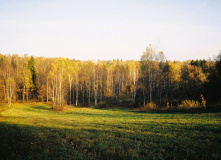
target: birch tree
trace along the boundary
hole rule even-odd
[[[15,92],[16,90],[16,85],[13,77],[9,77],[6,82],[6,88],[8,95],[7,94],[9,107],[11,107],[12,100]]]
[[[153,87],[152,89],[153,85],[153,69],[152,71],[153,62],[155,59],[155,54],[156,52],[152,45],[150,44],[146,49],[145,53],[144,51],[141,57],[141,61],[143,62],[143,65],[146,65],[148,70],[148,77],[149,93],[149,101],[151,104],[152,100],[152,93]]]

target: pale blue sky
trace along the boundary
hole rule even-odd
[[[131,59],[139,60],[142,53],[150,43],[156,46],[158,46],[159,50],[163,50],[167,58],[171,60],[204,59],[211,58],[219,53],[221,49],[221,0],[90,0],[86,1],[82,0],[6,0],[0,0],[0,53],[4,54],[11,53],[16,53],[20,55],[27,54],[36,56],[53,57],[66,57],[84,60],[102,59],[103,60],[120,58],[124,60]]]

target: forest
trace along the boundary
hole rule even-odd
[[[112,106],[137,107],[149,106],[166,107],[175,107],[185,105],[200,107],[206,107],[206,104],[216,104],[221,102],[221,51],[218,55],[215,60],[203,60],[171,61],[167,59],[163,51],[159,51],[150,44],[143,53],[139,61],[131,60],[122,61],[124,60],[90,61],[92,60],[84,61],[66,58],[53,58],[35,57],[27,55],[21,56],[14,54],[0,55],[0,103],[8,103],[10,107],[12,103],[19,102],[24,103],[34,101],[51,102],[54,109],[67,105],[80,106],[99,106],[103,107]]]

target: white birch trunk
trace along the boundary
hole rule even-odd
[[[10,86],[9,97],[9,106],[11,109],[11,99],[12,95],[11,82],[10,82],[9,86],[10,84],[9,88]]]
[[[73,102],[72,104],[74,104],[74,95],[75,97],[74,92],[74,82],[73,84],[73,94],[72,95],[73,99],[72,103]]]
[[[76,75],[76,107],[78,104],[78,82],[79,84],[78,79],[78,75]]]
[[[47,79],[47,104],[48,102],[48,77]]]
[[[91,84],[90,83],[90,78],[89,80],[89,84],[88,91],[89,89],[88,94],[88,104],[90,104],[90,96],[91,92],[90,94],[90,88]]]

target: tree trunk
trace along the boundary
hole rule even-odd
[[[28,100],[29,96],[28,88],[25,89],[27,90],[26,96],[26,100],[28,103],[29,98]]]
[[[100,91],[100,102],[102,102],[102,95],[103,97],[102,91],[103,87],[102,80],[102,76],[101,78]]]
[[[134,69],[134,71],[133,84],[134,85],[133,98],[133,102],[135,102],[136,92],[136,73]]]
[[[47,79],[47,104],[48,102],[48,77]]]
[[[109,87],[110,83],[109,80],[110,82],[109,77],[109,70],[108,68],[107,77],[107,87],[106,85],[107,89],[107,94],[109,98],[110,96],[110,92],[109,94],[110,90],[110,85]]]
[[[71,76],[69,72],[69,93],[70,91],[69,96],[69,105],[71,105],[71,83],[72,79],[71,81]]]
[[[85,93],[84,94],[85,91],[84,90],[85,86],[84,88],[85,82],[83,82],[82,85],[83,97],[83,105],[84,103],[85,95],[84,97]]]
[[[10,87],[9,100],[9,106],[11,109],[11,100],[12,94],[11,85],[11,81],[10,83]]]
[[[76,85],[76,107],[78,104],[78,85]]]
[[[56,86],[55,91],[55,108],[57,106],[58,100],[58,93],[57,80],[57,75],[56,77],[56,81],[55,88]]]
[[[97,87],[99,87],[95,85],[97,85],[96,80],[96,76],[95,67],[94,69],[94,93],[95,101],[95,105],[97,105]]]
[[[78,104],[78,82],[79,84],[78,79],[78,75],[76,75],[76,107]]]
[[[142,86],[143,90],[143,102],[144,108],[146,104],[145,103],[145,91],[144,86],[145,88],[144,81],[144,77],[143,80],[143,88]]]
[[[152,101],[152,66],[150,63],[149,76],[149,92],[150,100],[150,104]]]
[[[69,87],[70,87],[69,90],[70,93],[69,98],[69,105],[71,105],[71,81]]]
[[[89,81],[88,92],[88,103],[90,106],[90,93],[91,95],[90,90],[90,86],[91,86],[90,82],[90,78],[89,77]]]
[[[73,100],[72,101],[73,103],[71,104],[74,104],[74,82],[73,85],[73,96],[72,94]]]
[[[22,95],[23,99],[23,103],[24,103],[25,95],[25,86],[24,84]]]
[[[55,101],[55,94],[54,83],[53,86],[52,93],[53,91],[52,95],[53,93],[53,99],[52,97],[53,104],[52,109],[54,109]]]
[[[62,83],[60,79],[60,86],[59,87],[60,95],[59,99],[60,98],[59,102],[60,106],[62,106],[61,102],[62,98],[62,89],[61,91]]]

